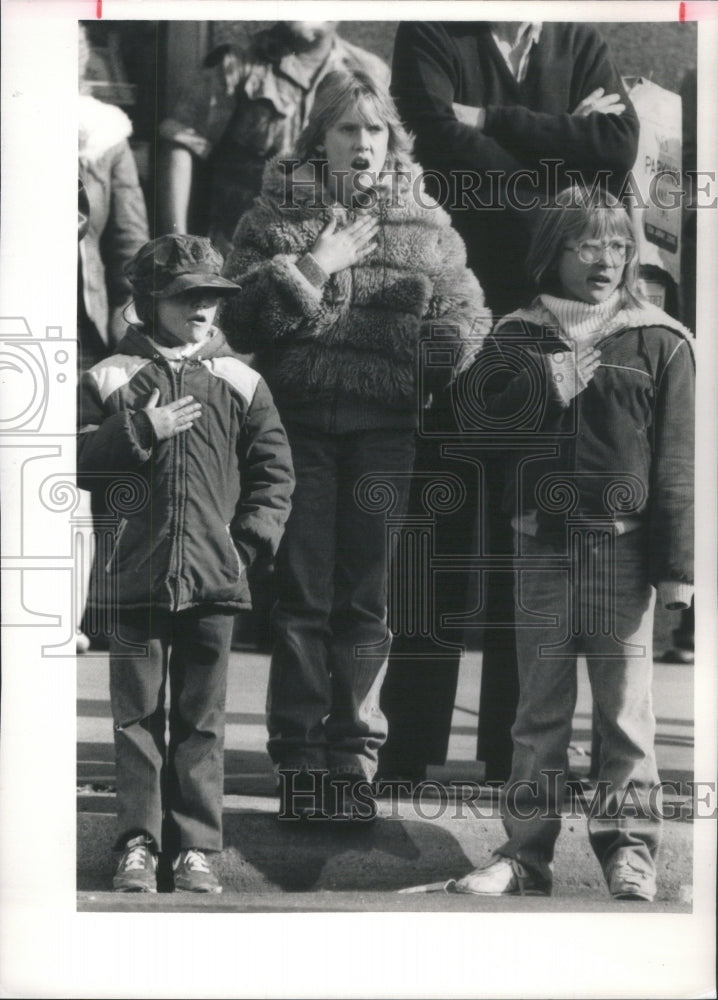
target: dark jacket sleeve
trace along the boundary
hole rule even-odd
[[[266,555],[275,555],[291,508],[291,497],[294,487],[294,475],[290,449],[286,434],[266,383],[262,379],[258,384],[248,411],[239,441],[239,450],[242,481],[241,495],[232,523],[232,535],[246,565],[250,565],[260,550]]]
[[[422,165],[442,170],[461,169],[514,171],[524,166],[514,153],[504,148],[498,140],[471,126],[458,121],[452,107],[459,89],[460,68],[454,44],[440,23],[404,22],[398,26],[395,41],[392,76],[392,91],[402,118],[416,135],[416,153]]]
[[[459,55],[452,40],[440,23],[407,22],[400,24],[396,36],[392,87],[400,112],[417,136],[417,154],[423,165],[443,169],[501,170],[508,173],[535,166],[543,159],[561,159],[567,168],[597,170],[597,165],[625,173],[633,166],[637,150],[638,120],[618,74],[609,58],[607,48],[592,29],[582,29],[574,56],[574,79],[569,107],[561,114],[542,113],[520,106],[488,106],[483,130],[458,122],[452,106],[460,90],[461,68]],[[597,87],[622,95],[627,108],[620,116],[594,113],[582,118],[571,114],[575,107]]]
[[[461,377],[463,396],[471,399],[471,409],[477,422],[475,430],[488,432],[498,429],[504,434],[514,432],[520,435],[551,430],[560,422],[563,408],[553,386],[549,362],[545,353],[539,350],[519,324],[512,324],[489,336],[472,364]]]
[[[549,114],[533,111],[521,106],[489,106],[486,110],[485,133],[498,141],[503,147],[527,163],[536,164],[542,159],[562,159],[568,168],[596,171],[597,167],[625,174],[633,167],[637,152],[639,128],[638,118],[620,77],[609,57],[607,46],[592,29],[582,28],[574,58],[574,77],[570,105],[564,114]],[[572,113],[583,100],[601,86],[606,94],[617,93],[626,107],[620,115],[593,112],[586,116],[576,116]]]
[[[685,339],[675,346],[659,375],[654,413],[653,452],[649,493],[650,553],[650,580],[655,586],[662,581],[693,583],[694,536],[694,426],[695,366],[691,346]]]
[[[152,447],[152,433],[149,421],[144,413],[124,410],[109,414],[100,397],[96,384],[91,371],[83,374],[79,387],[77,447],[77,475],[80,488],[91,490],[97,485],[99,475],[107,475],[136,470],[150,459]]]

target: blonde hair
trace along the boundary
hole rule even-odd
[[[356,107],[362,102],[368,103],[388,129],[387,158],[383,169],[391,171],[407,170],[411,162],[412,140],[402,124],[396,107],[388,91],[362,70],[349,71],[338,70],[330,73],[319,84],[307,124],[297,140],[295,152],[301,162],[324,159],[321,148],[327,131],[339,120],[348,107]]]
[[[575,239],[586,233],[601,240],[610,235],[623,236],[634,249],[632,257],[625,265],[620,285],[626,301],[638,306],[645,301],[639,285],[637,255],[635,251],[636,235],[630,216],[621,202],[606,190],[594,188],[589,192],[585,187],[573,185],[559,193],[549,207],[543,210],[541,221],[532,238],[526,260],[527,273],[536,285],[539,292],[560,293],[556,264],[568,240]]]

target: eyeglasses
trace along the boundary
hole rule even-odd
[[[574,251],[578,256],[580,261],[587,265],[597,263],[605,254],[610,265],[615,266],[631,260],[634,252],[634,244],[620,239],[615,239],[604,243],[597,241],[585,240],[576,245],[566,245],[563,249]]]

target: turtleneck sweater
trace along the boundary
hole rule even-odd
[[[559,337],[572,349],[567,352],[555,352],[546,356],[559,399],[567,407],[573,397],[584,390],[588,384],[575,365],[575,350],[582,346],[600,346],[600,342],[618,330],[637,326],[664,325],[690,336],[686,328],[658,308],[648,304],[634,305],[628,303],[622,291],[618,289],[604,302],[595,304],[543,294],[526,310],[520,310],[503,320],[499,327],[517,318],[526,319],[547,327],[558,327]],[[692,585],[676,581],[660,581],[658,588],[659,601],[667,608],[677,609],[689,606],[693,592]],[[537,510],[530,510],[512,519],[514,530],[534,536],[538,533]],[[638,528],[642,522],[639,518],[627,517],[615,520],[616,534],[624,534]]]

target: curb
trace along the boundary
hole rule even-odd
[[[394,892],[401,888],[461,877],[484,862],[505,837],[501,821],[492,804],[443,803],[423,803],[420,815],[411,800],[379,804],[375,822],[339,824],[312,820],[277,820],[277,801],[259,797],[225,796],[223,851],[214,857],[214,868],[227,892],[261,894],[336,892]],[[610,904],[601,871],[589,844],[586,818],[566,818],[556,847],[554,895],[603,900]],[[109,892],[117,857],[110,851],[114,836],[114,815],[110,812],[79,812],[77,819],[77,887],[81,892]],[[659,864],[659,889],[656,902],[691,903],[693,825],[678,821],[665,822],[663,843]]]

